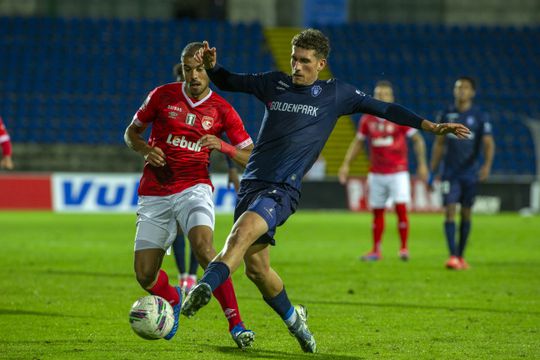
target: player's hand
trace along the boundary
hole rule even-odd
[[[162,167],[166,165],[165,155],[164,153],[160,148],[156,147],[147,147],[143,152],[144,159],[151,165],[157,167]]]
[[[455,134],[458,138],[463,139],[467,139],[470,135],[470,131],[467,127],[462,124],[452,123],[443,123],[435,124],[427,120],[422,121],[422,129],[429,131],[437,135],[445,135],[450,133]]]
[[[13,170],[14,168],[14,164],[10,155],[8,156],[4,156],[0,161],[0,168],[8,170]]]
[[[236,192],[238,192],[240,184],[239,178],[238,171],[235,167],[232,167],[228,169],[228,187],[229,189],[231,185],[233,185]]]
[[[339,168],[338,174],[339,182],[343,185],[345,185],[347,182],[348,177],[349,173],[350,170],[348,165],[344,164]]]
[[[424,182],[426,182],[428,181],[429,173],[427,166],[425,164],[421,164],[419,165],[418,165],[416,174],[418,179],[419,179]]]
[[[484,166],[481,167],[478,174],[478,178],[480,182],[486,181],[490,174],[490,168],[484,165]]]
[[[199,139],[201,146],[209,148],[211,150],[216,150],[221,151],[222,145],[222,140],[219,138],[213,135],[205,134],[207,135],[202,136],[200,140]]]
[[[215,47],[210,48],[207,41],[203,41],[203,47],[195,53],[194,57],[197,62],[202,62],[206,70],[207,69],[212,69],[216,65],[217,59],[217,51]]]

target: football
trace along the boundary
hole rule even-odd
[[[138,299],[132,306],[129,315],[129,321],[134,332],[141,337],[145,339],[152,340],[160,339],[169,334],[174,324],[174,312],[172,306],[163,298],[158,296],[150,295]]]

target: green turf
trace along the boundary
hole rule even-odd
[[[173,341],[146,341],[138,338],[130,329],[127,313],[134,300],[145,294],[138,286],[132,273],[134,215],[64,215],[49,213],[2,213],[0,217],[0,359],[295,359],[306,358],[329,359],[483,359],[540,358],[540,219],[536,217],[523,218],[516,215],[475,216],[468,257],[473,269],[466,272],[452,272],[444,269],[446,250],[442,234],[442,214],[411,216],[411,261],[405,264],[397,259],[398,244],[394,216],[388,216],[383,259],[380,263],[361,263],[356,258],[370,247],[370,218],[368,214],[331,213],[301,213],[294,215],[278,235],[278,246],[272,249],[273,265],[283,278],[292,302],[306,304],[310,313],[310,326],[318,342],[319,355],[303,354],[280,320],[262,300],[257,290],[240,271],[233,276],[244,321],[258,334],[254,347],[244,352],[236,349],[226,330],[227,325],[215,299],[193,319],[182,318],[179,332]],[[218,216],[216,243],[220,247],[231,222],[230,216]],[[176,274],[172,256],[165,259],[165,267],[173,279]]]

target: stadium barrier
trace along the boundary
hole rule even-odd
[[[60,212],[106,212],[135,213],[137,203],[137,191],[140,174],[136,173],[115,174],[109,173],[61,173],[41,174],[19,173],[1,173],[0,178],[0,210],[46,210]],[[303,185],[299,209],[368,211],[368,195],[367,178],[351,178],[345,188],[336,181],[306,181]],[[533,205],[534,196],[539,196],[538,183],[530,181],[520,182],[489,182],[481,185],[473,211],[485,213],[496,213],[500,211],[518,211]],[[412,179],[412,193],[411,210],[418,212],[437,212],[442,210],[440,187],[439,183],[435,182],[435,192],[430,192],[422,181]],[[236,197],[234,189],[228,187],[226,174],[212,174],[212,181],[215,187],[214,200],[217,213],[229,213],[233,211]]]

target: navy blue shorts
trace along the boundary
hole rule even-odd
[[[466,176],[448,179],[443,179],[442,184],[443,204],[445,205],[459,203],[464,207],[470,208],[474,204],[474,200],[477,193],[478,181],[477,177]]]
[[[299,191],[292,187],[286,184],[280,184],[254,180],[242,180],[235,209],[234,218],[235,222],[245,211],[252,211],[263,217],[267,223],[269,228],[268,232],[261,236],[255,243],[264,244],[268,243],[275,245],[274,235],[277,227],[285,223],[289,216],[295,212],[297,207],[300,195]]]

